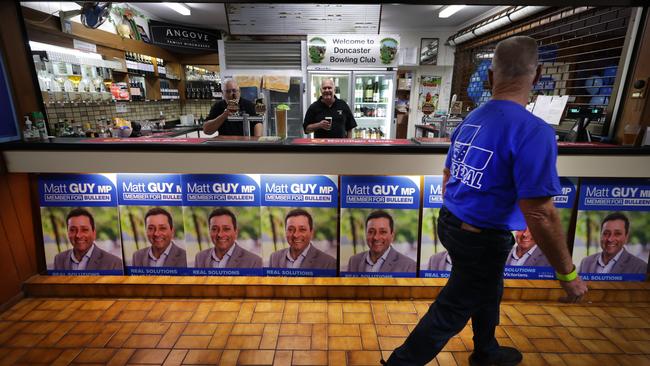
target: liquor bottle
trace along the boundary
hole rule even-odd
[[[33,141],[38,139],[38,132],[33,129],[32,126],[32,122],[29,118],[29,114],[24,116],[25,120],[24,123],[23,140],[26,141]]]
[[[146,57],[145,55],[140,55],[141,69],[141,71],[144,76],[148,76],[148,66],[147,62]]]
[[[382,81],[380,94],[382,103],[387,103],[389,99],[389,80],[387,79],[383,79]]]
[[[363,88],[362,79],[360,78],[356,78],[355,85],[355,103],[362,103],[363,101]]]
[[[43,141],[48,141],[48,134],[44,116],[42,112],[38,111],[32,113],[32,117],[34,120],[34,126],[33,124],[34,130],[35,137],[41,138],[39,139]]]
[[[358,118],[362,116],[362,113],[359,105],[357,105],[359,104],[355,105],[354,116],[356,118]]]
[[[145,75],[150,77],[152,69],[153,66],[150,60],[150,57],[145,55],[143,55],[143,59],[145,67]]]
[[[151,71],[150,67],[152,67],[149,57],[150,56],[143,55],[142,58],[143,58],[144,72],[146,76],[150,76],[151,75]]]
[[[150,77],[155,75],[154,68],[153,57],[149,56],[146,56],[147,60],[148,69]]]
[[[222,99],[223,97],[223,93],[221,87],[221,83],[219,82],[216,83],[216,87],[215,98],[218,99]]]
[[[372,79],[368,79],[364,90],[364,97],[363,101],[366,103],[372,103],[373,101],[373,84]]]
[[[259,95],[255,102],[255,110],[257,115],[260,116],[264,115],[266,112],[266,105],[264,99],[264,95],[263,93],[259,93]]]
[[[144,55],[139,55],[140,63],[140,72],[145,76],[148,74],[147,69],[146,61]]]
[[[130,56],[130,52],[126,51],[125,54],[125,61],[127,72],[131,72],[131,65]]]
[[[136,90],[134,82],[129,82],[129,92],[131,97],[131,101],[137,101],[139,90]]]
[[[374,103],[378,103],[380,102],[379,85],[378,77],[375,77],[375,80],[373,86],[373,101]]]

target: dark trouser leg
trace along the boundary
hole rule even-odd
[[[394,351],[388,361],[388,365],[424,365],[436,356],[451,337],[459,332],[471,317],[475,317],[478,338],[475,334],[475,343],[479,345],[485,353],[496,350],[498,346],[494,337],[494,329],[498,323],[498,310],[503,288],[503,269],[507,255],[513,244],[512,235],[507,232],[497,233],[491,232],[478,234],[461,230],[457,219],[443,208],[439,220],[439,233],[443,244],[448,250],[453,262],[451,275],[445,287],[404,343]]]
[[[472,315],[472,327],[474,335],[473,339],[474,343],[474,351],[483,354],[489,354],[496,351],[499,346],[494,335],[496,326],[499,324],[499,314],[500,304],[503,293],[503,272],[509,249],[504,252],[495,251],[495,256],[490,262],[495,266],[491,267],[486,266],[485,271],[492,271],[492,275],[487,277],[497,280],[491,283],[485,283],[486,287],[490,286],[496,289],[497,291],[486,297],[486,303]]]

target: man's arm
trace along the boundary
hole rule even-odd
[[[557,272],[561,274],[570,274],[575,268],[566,243],[566,238],[564,234],[558,213],[553,203],[552,197],[545,197],[543,198],[521,199],[519,202],[519,206],[524,215],[527,224],[536,242],[550,263]],[[568,296],[566,300],[572,302],[578,301],[587,293],[587,287],[578,275],[573,281],[559,281],[566,292]]]
[[[221,126],[223,124],[230,114],[229,110],[225,108],[224,112],[215,118],[204,122],[203,128],[203,132],[207,134],[212,134],[216,132]]]
[[[317,130],[322,128],[326,122],[324,119],[318,122],[314,122],[316,113],[313,110],[311,105],[307,110],[304,118],[303,127],[305,134],[309,134]]]
[[[353,132],[354,128],[347,131],[347,138],[352,138],[353,134]]]
[[[308,134],[313,132],[319,129],[323,129],[323,127],[326,122],[325,120],[321,120],[321,121],[306,125],[305,130],[306,133]]]

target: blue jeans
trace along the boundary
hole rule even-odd
[[[447,249],[452,261],[452,270],[447,283],[427,312],[401,346],[394,350],[388,361],[388,365],[424,365],[433,359],[441,350],[452,336],[460,332],[471,317],[473,332],[474,352],[485,355],[491,354],[497,351],[499,346],[494,335],[496,327],[499,323],[499,308],[503,292],[503,273],[507,257],[514,243],[513,235],[508,230],[483,229],[478,233],[467,231],[460,228],[462,221],[443,206],[438,219],[438,232],[443,246]]]

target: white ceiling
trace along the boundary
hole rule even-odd
[[[191,16],[184,16],[171,9],[162,3],[129,3],[133,6],[143,10],[151,16],[149,17],[159,20],[167,21],[171,23],[183,24],[200,28],[228,30],[228,27],[224,3],[185,3],[191,10]]]
[[[467,6],[449,18],[443,19],[437,16],[441,6],[435,5],[383,4],[381,10],[380,32],[421,31],[440,29],[456,31],[504,7],[486,6]],[[162,3],[130,3],[130,5],[142,10],[145,15],[153,19],[203,28],[229,30],[224,3],[185,3],[191,10],[191,16],[184,16],[171,9]],[[32,2],[23,4],[44,11],[51,12],[57,8],[79,8],[72,2],[56,2]],[[306,7],[315,6],[314,4],[301,4]],[[326,29],[327,32],[336,33],[334,29]]]
[[[459,30],[468,24],[484,14],[490,14],[494,11],[505,7],[485,6],[467,6],[455,14],[448,18],[439,18],[438,13],[442,5],[417,5],[395,4],[383,4],[382,9],[380,32],[397,32],[407,30],[429,30],[439,28],[444,28],[454,31]]]

